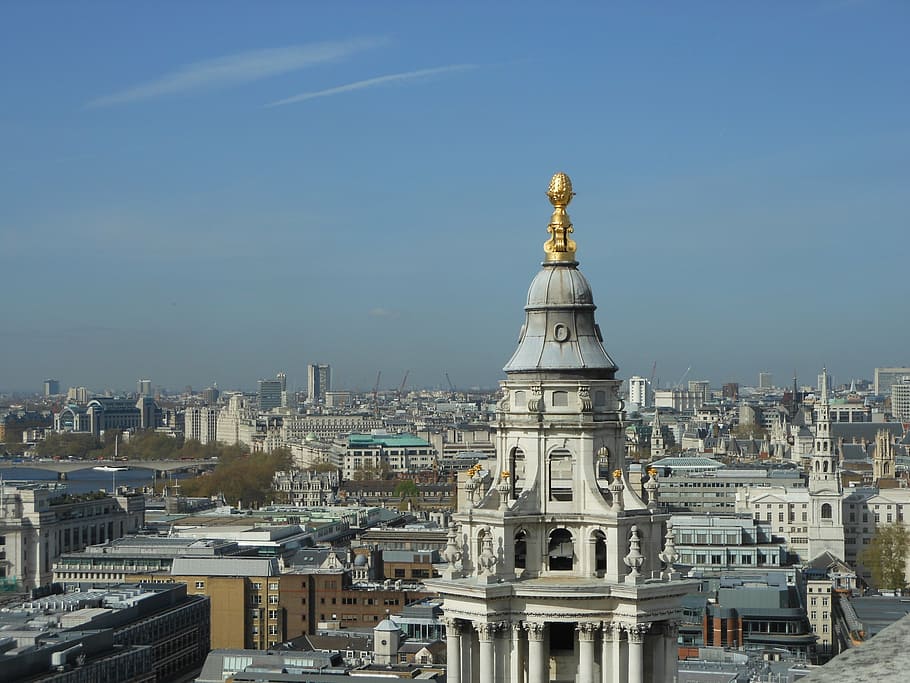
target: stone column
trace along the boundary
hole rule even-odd
[[[614,632],[612,623],[604,621],[602,627],[601,673],[602,683],[613,683],[613,666],[612,662],[613,656],[613,644]]]
[[[578,683],[595,683],[594,678],[594,667],[595,653],[594,642],[596,634],[595,624],[591,623],[580,623],[575,627],[578,634],[579,648]]]
[[[509,664],[509,679],[510,683],[523,683],[524,679],[524,668],[522,658],[522,634],[523,628],[521,622],[512,622],[510,631],[511,633],[511,642]]]
[[[627,625],[617,622],[612,623],[613,629],[612,656],[611,655],[612,672],[611,683],[626,683],[628,679],[626,674],[625,665],[628,653],[623,651],[623,635],[627,630]]]
[[[495,676],[495,664],[494,641],[496,625],[492,623],[476,623],[479,640],[479,667],[480,683],[494,683],[496,679]]]
[[[644,638],[650,624],[637,624],[629,628],[628,634],[629,644],[628,683],[644,683]]]
[[[548,663],[544,645],[546,624],[539,622],[526,622],[524,626],[528,635],[528,683],[547,683],[549,676]]]
[[[678,623],[674,621],[667,621],[665,628],[665,654],[664,675],[668,681],[675,681],[678,674]]]
[[[446,627],[447,661],[447,667],[446,678],[449,683],[462,683],[461,667],[462,653],[462,641],[461,637],[462,629],[462,623],[457,619],[451,618],[447,618],[445,623]]]

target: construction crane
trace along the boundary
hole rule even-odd
[[[648,382],[648,387],[654,389],[654,382],[656,373],[657,361],[655,360],[652,365],[652,370]]]
[[[374,413],[378,415],[379,414],[378,399],[378,391],[381,378],[381,371],[382,370],[378,371],[376,381],[373,388],[373,405]]]
[[[400,404],[402,397],[406,384],[409,374],[409,368],[405,373],[397,392],[397,399]]]
[[[689,374],[692,369],[690,365],[683,374],[680,378],[676,384],[674,388],[681,389],[684,381]]]
[[[455,387],[451,380],[448,372],[445,372],[445,376],[451,392],[454,394],[456,391]]]

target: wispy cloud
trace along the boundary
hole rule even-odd
[[[387,43],[382,37],[255,50],[188,64],[157,78],[108,95],[96,98],[87,103],[86,108],[96,108],[128,103],[204,89],[210,89],[246,83],[342,59],[359,52]]]
[[[265,107],[275,107],[365,89],[421,79],[425,79],[452,72],[474,69],[477,65],[465,64],[459,64],[392,74],[359,81],[323,90],[307,92],[266,104]]]

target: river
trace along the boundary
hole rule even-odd
[[[102,489],[111,492],[115,483],[117,487],[124,486],[139,489],[152,486],[154,482],[154,473],[151,469],[138,468],[115,472],[102,472],[90,468],[67,473],[67,480],[58,483],[65,484],[69,493],[74,494],[80,494]],[[0,475],[4,482],[58,482],[57,473],[52,471],[26,468],[6,468],[0,467]],[[172,476],[177,479],[181,479],[191,475],[180,473]]]

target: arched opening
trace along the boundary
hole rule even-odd
[[[824,473],[828,473],[829,464],[826,460],[823,464],[823,471]]]
[[[509,461],[509,466],[512,498],[517,498],[523,490],[523,485],[525,478],[525,454],[521,448],[516,447],[510,452]]]
[[[561,528],[552,531],[550,535],[548,548],[549,568],[550,571],[570,571],[573,569],[574,551],[572,535],[567,529]]]
[[[594,541],[594,571],[596,575],[601,576],[606,572],[607,566],[607,550],[605,533],[598,530],[593,532],[592,537]]]
[[[821,519],[832,519],[832,506],[828,503],[824,503],[821,508]]]
[[[516,533],[514,540],[515,552],[515,569],[527,569],[527,531],[521,530]]]
[[[596,470],[598,479],[610,480],[610,454],[609,450],[606,446],[602,446],[597,452]]]
[[[549,454],[549,499],[555,501],[570,501],[574,498],[572,492],[573,478],[573,460],[570,452],[566,449],[556,449]]]
[[[889,463],[884,461],[882,470],[883,476],[890,476]]]
[[[815,468],[816,472],[819,472],[820,470],[820,463],[821,462],[817,461],[815,463]]]

